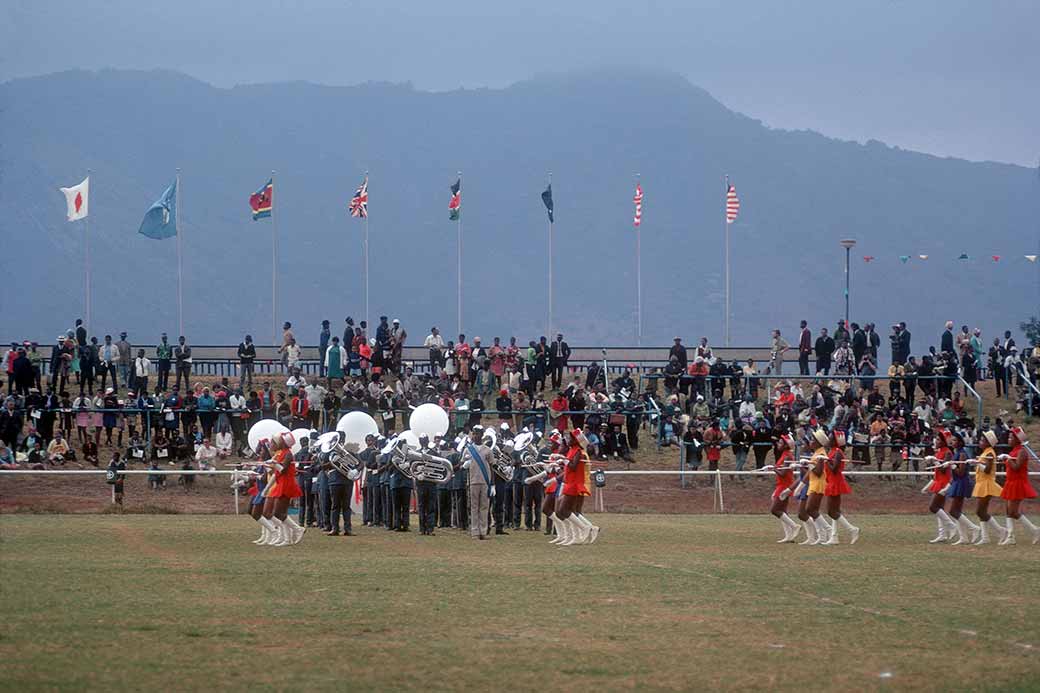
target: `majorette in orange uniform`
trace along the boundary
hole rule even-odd
[[[840,431],[831,431],[827,453],[827,459],[824,466],[826,480],[824,494],[827,499],[827,513],[834,521],[834,527],[828,539],[823,543],[827,545],[835,545],[839,543],[838,536],[838,527],[845,529],[850,533],[850,543],[854,544],[858,539],[860,531],[858,527],[853,526],[842,512],[841,507],[842,496],[851,493],[851,489],[844,476],[845,457],[842,449],[845,445],[845,434]]]
[[[1034,544],[1040,543],[1040,528],[1033,524],[1020,510],[1022,501],[1038,497],[1029,480],[1029,455],[1025,447],[1027,443],[1023,429],[1015,426],[1009,433],[1009,443],[1011,450],[1005,462],[1006,479],[1000,496],[1007,502],[1006,517],[1007,534],[1000,544],[1004,545],[1015,544],[1014,525],[1016,519],[1028,528],[1032,534]]]

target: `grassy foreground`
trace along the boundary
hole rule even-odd
[[[776,689],[832,690],[915,689],[1040,690],[1040,548],[1024,542],[1015,547],[929,546],[934,524],[930,517],[857,517],[864,534],[857,546],[807,547],[774,544],[780,530],[772,518],[739,516],[596,516],[604,531],[597,545],[562,549],[548,546],[541,534],[522,532],[478,543],[448,529],[431,538],[361,528],[353,539],[309,534],[299,546],[282,549],[254,547],[255,525],[248,519],[223,516],[21,516],[0,516],[0,682],[5,690],[78,689],[259,690],[534,689]]]

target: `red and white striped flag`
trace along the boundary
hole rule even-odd
[[[643,193],[640,185],[638,182],[633,200],[635,204],[634,227],[639,227],[641,223]]]
[[[727,178],[726,212],[726,219],[727,223],[733,223],[736,219],[738,215],[740,207],[740,202],[735,190],[735,186],[729,183]]]

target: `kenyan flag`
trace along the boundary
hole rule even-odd
[[[461,209],[461,178],[458,178],[456,182],[450,188],[452,195],[449,204],[449,220],[459,220]]]

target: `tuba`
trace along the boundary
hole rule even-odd
[[[485,432],[483,440],[484,444],[490,448],[492,453],[491,458],[488,462],[496,475],[505,481],[512,481],[514,468],[514,461],[510,453],[502,449],[498,442],[498,437],[494,428],[488,428]],[[512,451],[513,446],[511,440],[506,443]]]
[[[362,474],[365,464],[350,448],[345,440],[345,433],[341,431],[333,431],[320,435],[317,440],[320,451],[318,457],[320,462],[328,465],[351,481],[358,479]]]
[[[521,466],[525,468],[530,473],[538,473],[544,470],[547,465],[546,461],[542,459],[544,456],[539,449],[537,445],[540,435],[525,430],[516,436],[514,440],[514,450],[519,454]]]
[[[453,467],[451,462],[444,458],[436,456],[425,451],[413,449],[402,436],[392,440],[384,450],[389,452],[392,462],[402,474],[419,482],[445,483],[451,479],[453,474]]]

